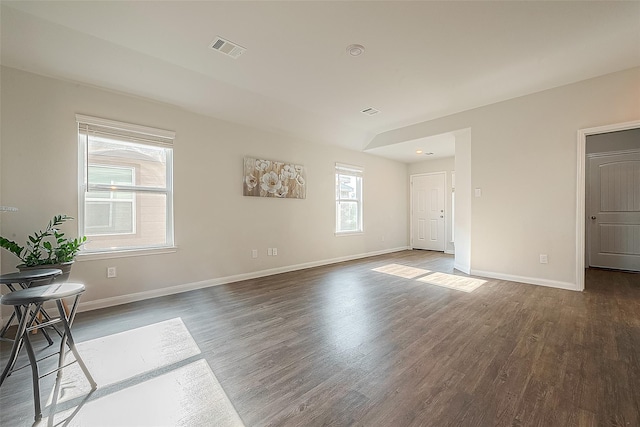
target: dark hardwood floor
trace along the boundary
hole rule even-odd
[[[452,270],[453,257],[431,252],[408,251],[231,284],[79,314],[73,329],[80,351],[100,386],[93,394],[76,367],[67,368],[58,394],[52,392],[54,376],[43,379],[43,425],[121,426],[160,425],[210,426],[226,425],[271,426],[640,426],[640,274],[588,270],[586,291],[581,293],[491,279],[471,278]],[[23,370],[13,374],[0,389],[0,426],[32,425],[30,372]],[[0,363],[4,366],[10,347],[2,342]],[[39,348],[46,343],[38,334]]]

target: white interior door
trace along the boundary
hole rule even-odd
[[[445,196],[446,172],[421,175],[416,175],[411,177],[411,201],[412,205],[411,214],[411,243],[413,248],[440,251],[445,251]]]
[[[640,271],[640,153],[628,153],[593,157],[589,158],[589,203],[587,220],[589,225],[589,266],[598,267],[627,270]]]

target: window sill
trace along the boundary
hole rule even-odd
[[[361,235],[365,233],[362,231],[356,231],[352,232],[336,232],[334,233],[336,237],[359,235]]]
[[[122,250],[116,250],[105,252],[90,252],[80,253],[76,256],[76,260],[81,262],[86,261],[105,259],[122,258],[153,255],[172,253],[177,252],[177,246],[171,246],[169,247],[138,249]]]

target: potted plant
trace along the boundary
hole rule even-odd
[[[74,218],[66,215],[55,215],[49,223],[47,227],[28,236],[28,240],[24,247],[12,241],[0,236],[0,246],[17,256],[23,262],[16,267],[21,270],[41,268],[56,268],[62,270],[63,274],[57,277],[55,281],[65,281],[68,279],[75,257],[80,250],[82,246],[87,240],[85,236],[69,239],[57,227],[69,220]]]

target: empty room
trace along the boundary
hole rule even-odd
[[[1,0],[0,15],[0,426],[640,426],[640,1],[10,1]]]

